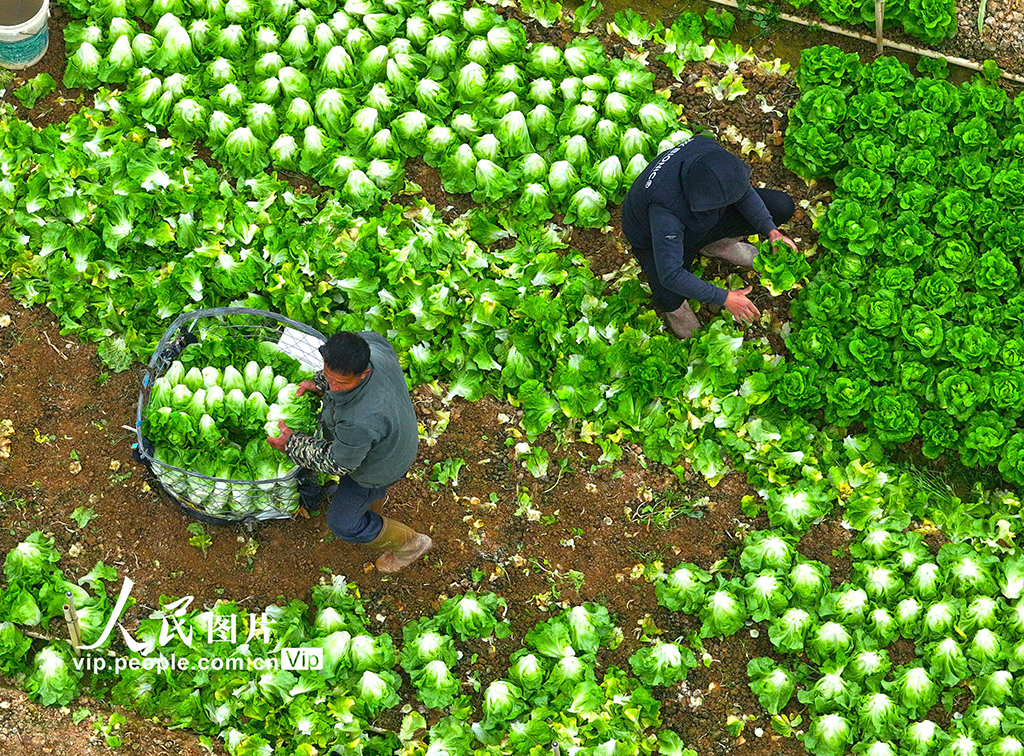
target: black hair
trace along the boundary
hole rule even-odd
[[[365,339],[356,333],[341,331],[330,337],[319,349],[324,361],[325,367],[341,375],[360,375],[368,368],[370,357],[370,351],[369,346]]]

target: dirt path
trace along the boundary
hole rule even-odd
[[[212,749],[202,746],[197,737],[187,732],[169,730],[118,708],[117,712],[127,720],[115,728],[110,728],[110,734],[121,738],[121,745],[114,752],[105,741],[105,734],[97,729],[97,725],[109,726],[112,710],[101,702],[88,697],[78,698],[67,707],[57,709],[33,704],[22,691],[0,685],[0,752],[7,756],[109,756],[112,752],[125,756],[222,756],[225,752],[219,744],[213,742]]]

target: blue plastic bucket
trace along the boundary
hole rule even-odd
[[[16,70],[30,67],[42,59],[48,49],[49,37],[48,23],[49,13],[49,0],[42,0],[42,4],[32,16],[23,22],[4,24],[0,23],[0,66]],[[13,10],[7,12],[14,14],[28,4],[23,0],[14,0]],[[13,16],[4,16],[9,20]]]

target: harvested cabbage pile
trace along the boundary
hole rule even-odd
[[[235,353],[262,358],[236,364],[228,362],[228,351],[241,345],[214,341],[189,346],[153,385],[143,424],[143,435],[153,444],[155,458],[162,463],[207,477],[190,476],[158,466],[157,475],[173,494],[212,514],[240,514],[270,506],[287,511],[297,507],[296,480],[280,480],[295,471],[295,464],[268,444],[267,435],[279,436],[278,421],[284,419],[293,431],[313,434],[317,427],[318,400],[310,393],[296,398],[298,383],[312,374],[269,342],[262,342],[253,351],[252,342]],[[258,481],[257,486],[231,485],[230,481]]]

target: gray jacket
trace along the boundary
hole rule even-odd
[[[313,380],[324,393],[321,420],[325,438],[317,439],[305,434],[294,433],[286,446],[287,455],[299,465],[323,473],[350,476],[354,482],[367,488],[387,487],[402,478],[415,461],[418,448],[418,424],[411,398],[397,354],[385,338],[371,330],[359,333],[370,346],[370,373],[356,388],[346,392],[331,392],[321,371]]]

